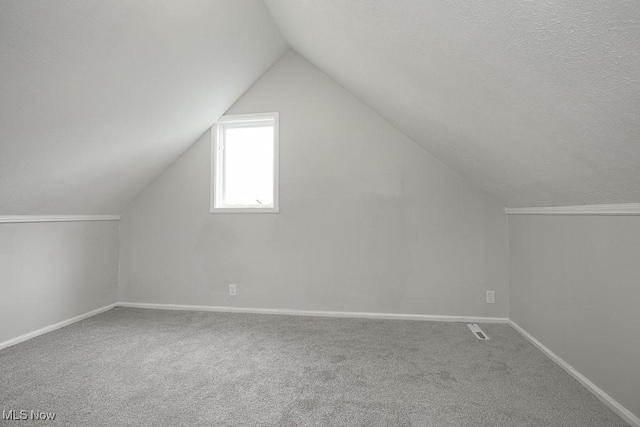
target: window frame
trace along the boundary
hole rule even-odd
[[[210,192],[210,213],[279,213],[279,112],[233,115],[223,115],[211,129],[211,169]],[[216,195],[222,193],[222,174],[224,170],[223,162],[224,157],[220,155],[224,142],[224,130],[226,126],[243,127],[242,125],[249,127],[258,125],[261,123],[266,123],[273,124],[274,132],[273,184],[273,205],[268,207],[254,206],[249,206],[227,207],[216,203]]]

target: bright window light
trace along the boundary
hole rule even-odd
[[[223,116],[216,125],[215,142],[212,147],[213,158],[212,187],[212,212],[278,212],[278,113],[273,113],[232,116]]]

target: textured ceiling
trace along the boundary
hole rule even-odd
[[[0,8],[0,214],[119,214],[129,201],[165,167],[190,145],[284,53],[287,47],[262,1],[181,0],[177,1],[143,0],[1,0]]]
[[[387,0],[266,0],[270,10],[289,44],[432,154],[498,197],[509,207],[640,202],[640,2],[636,0],[513,1]]]

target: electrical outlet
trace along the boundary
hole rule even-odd
[[[236,284],[230,284],[229,287],[229,295],[234,296],[236,296]]]
[[[487,304],[491,304],[495,303],[495,291],[489,290],[487,290],[486,293],[486,302]]]

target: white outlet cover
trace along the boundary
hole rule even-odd
[[[495,303],[495,291],[486,291],[486,303],[491,304]]]
[[[229,287],[229,295],[234,296],[236,295],[236,285],[234,284],[230,284]]]

